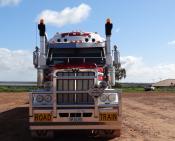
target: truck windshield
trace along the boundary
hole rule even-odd
[[[47,62],[48,65],[60,64],[71,63],[94,63],[99,65],[103,65],[105,62],[104,53],[103,48],[53,48],[49,50],[49,52]]]

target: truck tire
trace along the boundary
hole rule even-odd
[[[120,137],[121,133],[121,130],[119,129],[115,130],[104,130],[105,137],[108,139],[117,138],[115,137]]]
[[[54,136],[53,131],[41,130],[35,130],[31,131],[31,134],[32,138],[53,138]]]
[[[101,138],[112,139],[118,137],[120,137],[121,133],[121,130],[119,129],[115,130],[92,130],[90,136],[88,137],[97,138]]]
[[[116,137],[120,137],[121,135],[121,130],[119,128],[118,130],[114,130],[113,135]]]

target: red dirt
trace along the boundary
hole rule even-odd
[[[175,141],[175,94],[171,93],[153,93],[147,92],[145,93],[127,93],[123,94],[123,98],[122,100],[123,104],[122,111],[123,115],[122,134],[120,138],[116,138],[109,141]],[[29,133],[28,126],[28,98],[26,93],[0,93],[0,141],[32,141]],[[66,141],[76,140],[77,141],[84,141],[91,140],[86,137],[82,136],[76,136],[72,137],[72,136],[61,136],[52,140]]]

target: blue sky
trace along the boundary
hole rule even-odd
[[[6,66],[0,65],[1,74],[6,74],[5,68],[8,68],[8,76],[0,75],[0,81],[9,80],[18,80],[31,81],[35,80],[36,75],[35,71],[32,67],[32,60],[30,56],[36,44],[36,19],[43,11],[48,10],[57,12],[61,12],[67,7],[74,8],[84,4],[89,7],[88,16],[82,20],[74,24],[70,22],[65,23],[62,27],[47,23],[47,33],[50,39],[56,32],[70,31],[80,29],[86,31],[95,31],[104,37],[104,26],[106,18],[110,17],[114,25],[112,40],[112,44],[117,44],[121,53],[121,60],[124,66],[127,70],[127,78],[123,81],[136,82],[152,82],[160,80],[160,79],[175,78],[175,54],[174,56],[175,48],[175,20],[174,16],[175,10],[174,6],[175,0],[109,0],[111,1],[100,0],[50,0],[0,0],[0,59],[1,59],[0,63]],[[16,70],[14,66],[9,64],[17,62],[7,62],[14,59],[5,54],[10,51],[11,56],[16,56],[16,51],[20,57],[16,60],[18,63]],[[20,70],[20,64],[26,67],[25,71]],[[21,75],[27,72],[28,70],[27,76]],[[3,1],[10,2],[5,4],[4,5]],[[3,62],[3,58],[7,58],[5,62]],[[20,62],[22,58],[26,61]],[[20,56],[23,52],[25,55]]]

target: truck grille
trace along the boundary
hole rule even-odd
[[[57,80],[57,92],[58,90],[57,97],[57,101],[58,105],[90,105],[94,104],[94,101],[92,97],[87,93],[84,93],[87,91],[92,87],[94,86],[94,82],[95,72],[58,72],[57,75],[58,79]]]

